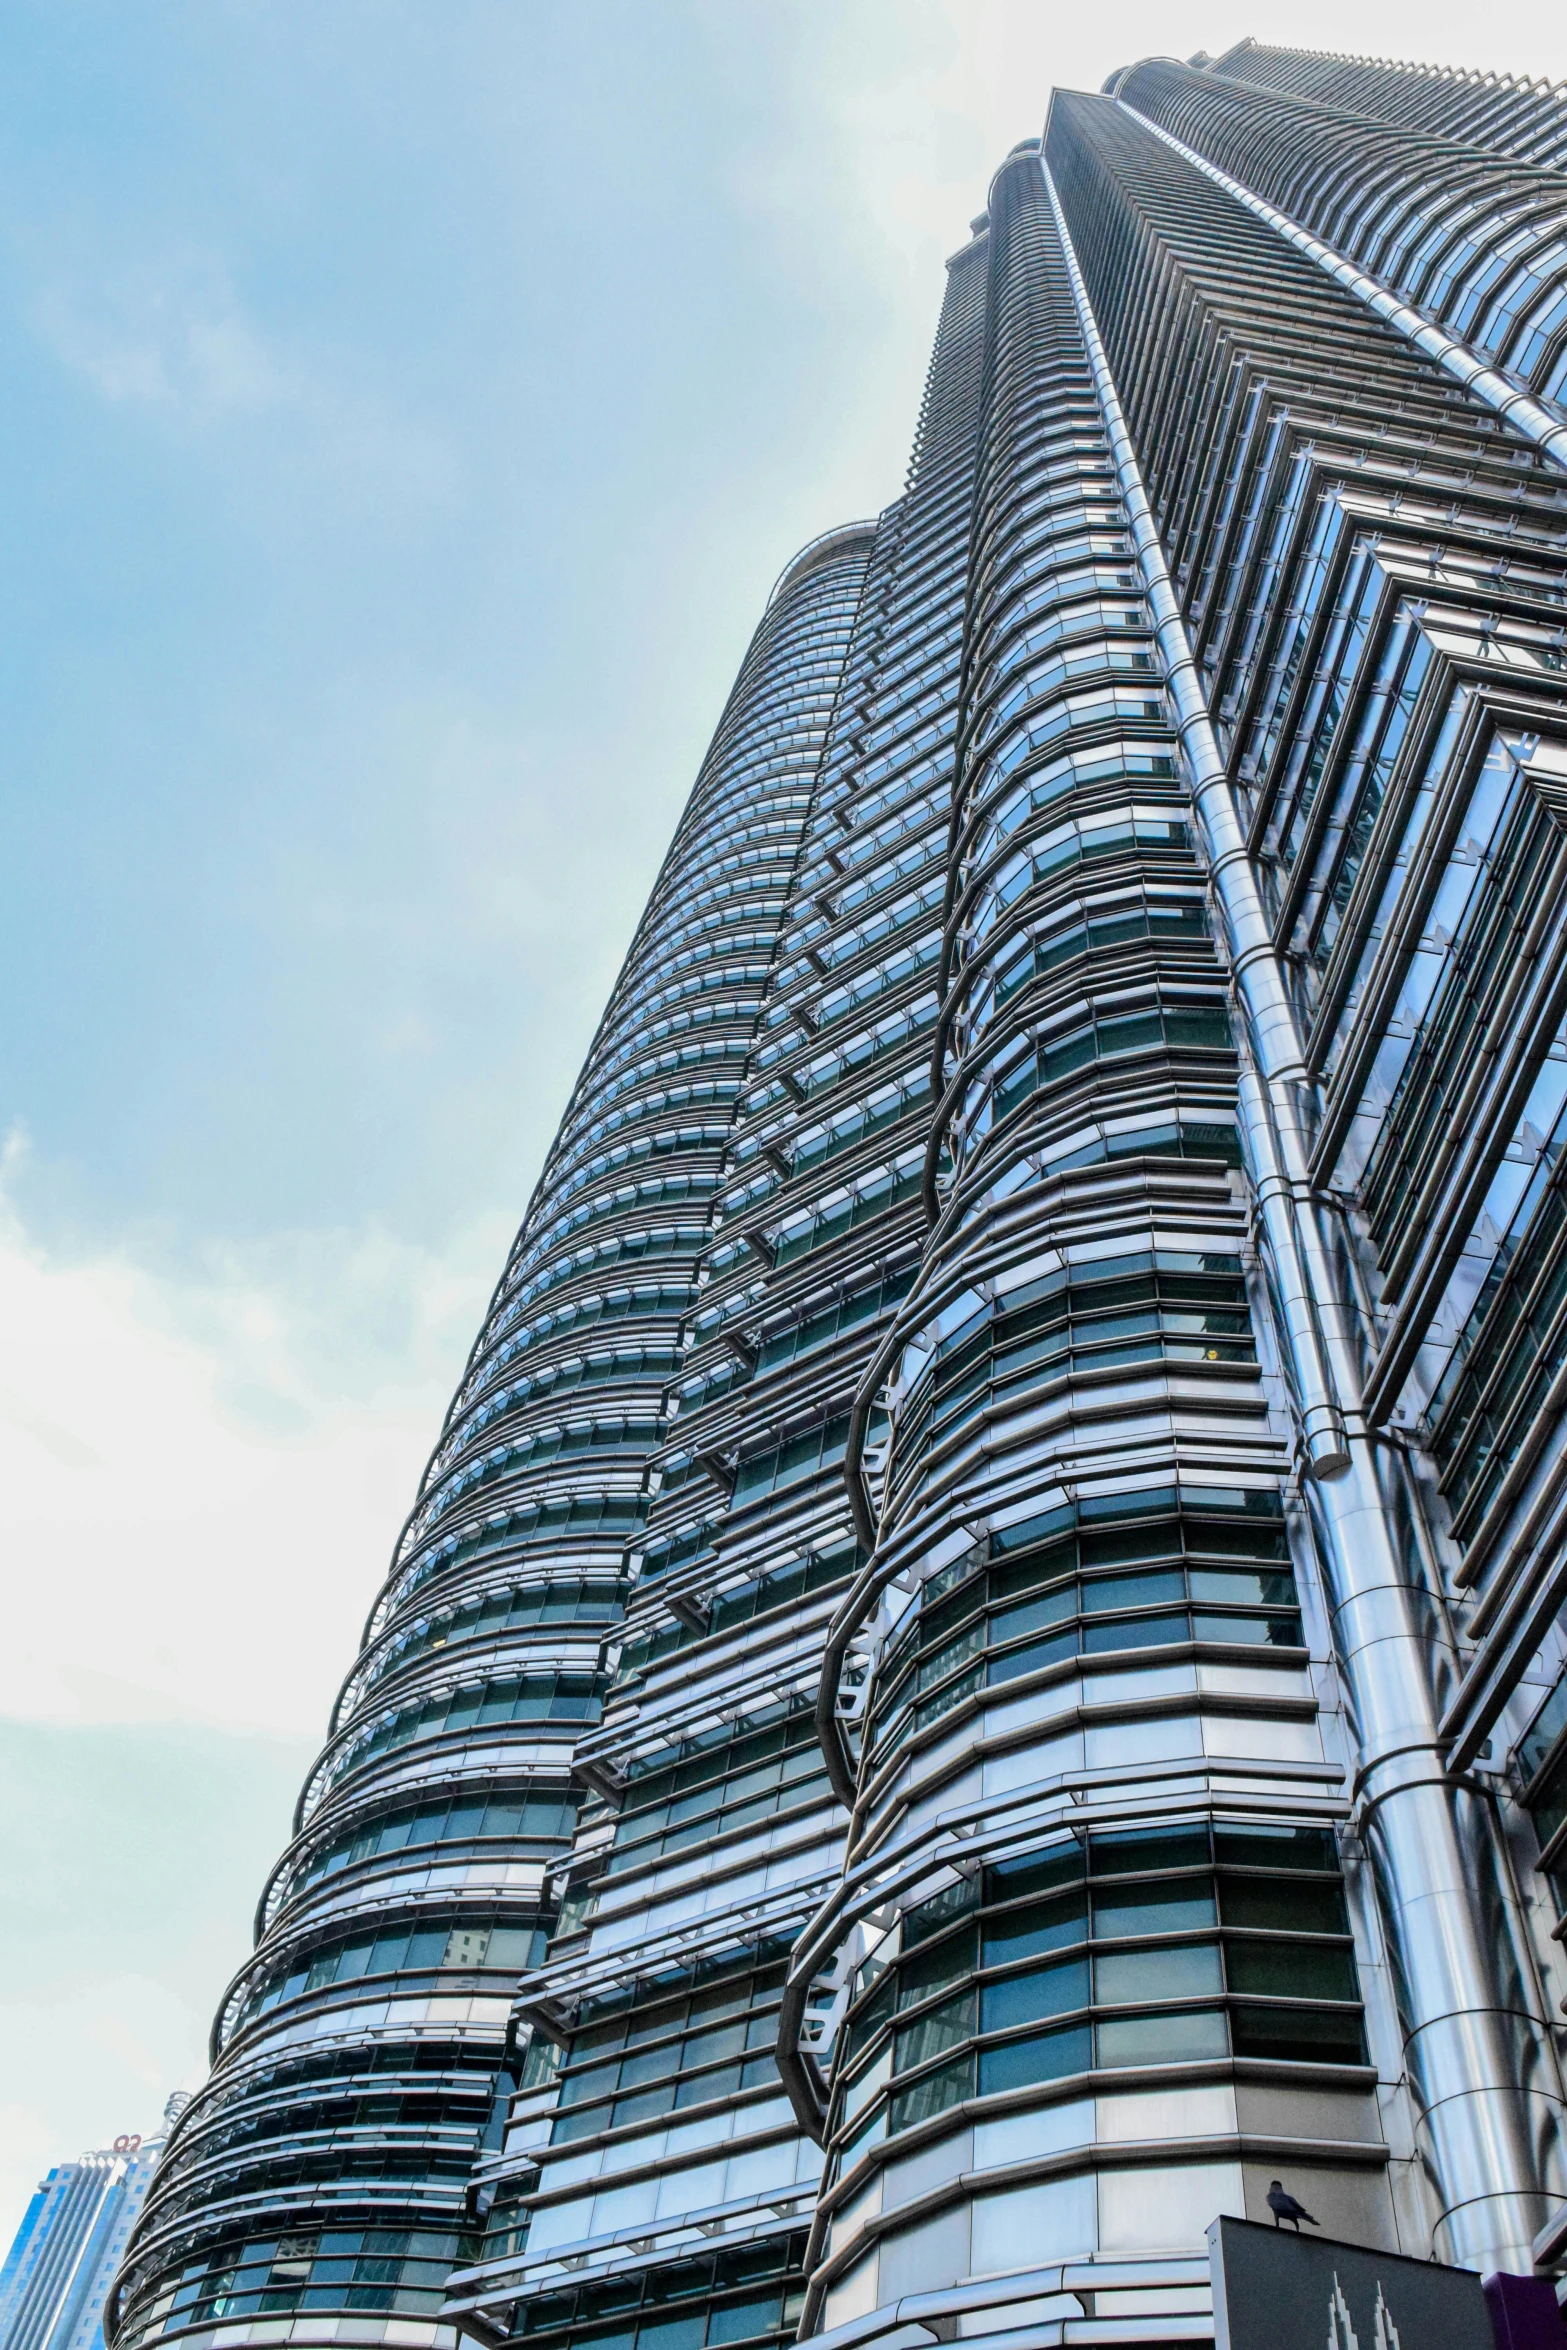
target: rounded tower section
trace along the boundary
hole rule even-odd
[[[1239,1167],[1236,1056],[1164,665],[1037,150],[1010,157],[991,190],[986,373],[926,1184],[933,1222],[918,1277],[863,1384],[848,1474],[863,1477],[871,1411],[887,1415],[891,1435],[859,1502],[875,1551],[831,1627],[820,1719],[854,1803],[843,1884],[797,1945],[784,2017],[785,2074],[830,2147],[803,2332],[896,2323],[926,2293],[976,2331],[1082,2313],[1140,2318],[1139,2340],[1184,2338],[1206,2293],[1205,2224],[1266,2197],[1245,2143],[1272,2085],[1297,2084],[1302,2139],[1374,2137],[1375,2109],[1340,1856],[1341,1772],[1320,1731],[1309,1649],[1325,1635],[1286,1491],[1293,1434],[1264,1324]],[[1375,2157],[1345,2161],[1323,2195],[1375,2228],[1387,2193]]]
[[[867,536],[838,533],[797,559],[770,601],[655,886],[426,1472],[256,1919],[256,1947],[225,1995],[213,2030],[211,2079],[182,2116],[132,2242],[108,2318],[119,2350],[165,2341],[342,2340],[452,2341],[440,2293],[476,2222],[474,2162],[500,2141],[519,2063],[507,2034],[516,1979],[543,1958],[558,1908],[555,1876],[597,1801],[571,1771],[576,1742],[600,1720],[628,1587],[627,1552],[645,1523],[648,1465],[661,1444],[743,1069],[786,901],[863,571]]]

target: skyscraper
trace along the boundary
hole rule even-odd
[[[166,2129],[149,2138],[127,2132],[106,2147],[53,2167],[33,2194],[0,2272],[0,2350],[103,2350],[102,2312],[166,2139]],[[173,2123],[187,2099],[177,2092],[165,2109],[165,2124]]]
[[[1567,1897],[1567,1166],[1567,101],[1546,87],[1243,45],[1220,60],[1149,61],[1051,101],[1044,136],[1014,148],[952,262],[905,496],[799,555],[764,614],[524,1222],[214,2034],[214,2077],[180,2124],[120,2281],[116,2343],[513,2339],[548,2350],[696,2350],[849,2328],[849,2338],[1200,2341],[1210,2320],[1203,2229],[1221,2211],[1263,2219],[1278,2175],[1335,2235],[1485,2269],[1567,2253],[1557,1916]]]

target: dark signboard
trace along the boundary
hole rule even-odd
[[[1208,2232],[1214,2303],[1216,2350],[1495,2350],[1495,2340],[1479,2275],[1317,2236],[1226,2217],[1214,2221]]]

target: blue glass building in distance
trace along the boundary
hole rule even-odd
[[[179,2093],[166,2106],[163,2130],[148,2138],[127,2132],[111,2145],[52,2168],[32,2196],[0,2271],[0,2350],[103,2350],[102,2318],[105,2301],[149,2187],[170,2126],[187,2100]]]

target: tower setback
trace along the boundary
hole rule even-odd
[[[213,2033],[213,2076],[174,2128],[109,2311],[113,2346],[479,2342],[544,2350],[778,2350],[791,2339],[1211,2340],[1205,2229],[1221,2213],[1270,2224],[1274,2189],[1353,2242],[1487,2271],[1567,2258],[1560,2016],[1567,1854],[1567,101],[1546,86],[1244,44],[1217,61],[1144,60],[1092,95],[1057,92],[952,260],[905,495],[794,559],[763,615],[537,1187]]]

